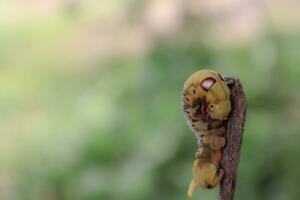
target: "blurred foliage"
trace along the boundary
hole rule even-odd
[[[156,6],[147,6],[150,1],[142,3],[135,1],[114,1],[106,4],[95,1],[44,1],[40,3],[33,1],[27,4],[14,1],[5,1],[0,4],[0,67],[0,115],[1,138],[0,145],[0,200],[71,200],[83,199],[90,200],[187,199],[186,192],[191,177],[196,141],[183,118],[180,99],[183,83],[190,74],[202,68],[212,68],[227,76],[239,77],[244,87],[248,103],[248,109],[235,199],[252,200],[271,200],[300,199],[300,174],[299,167],[300,115],[298,111],[300,104],[299,82],[300,72],[300,36],[298,30],[287,30],[290,24],[282,22],[278,13],[265,18],[270,20],[279,18],[281,23],[271,23],[248,40],[238,34],[242,34],[244,29],[230,37],[230,42],[209,45],[214,38],[202,32],[211,25],[209,15],[195,16],[192,11],[176,1],[185,14],[175,15],[178,24],[168,18],[161,24],[156,21],[152,22],[146,9],[145,25],[143,20],[144,8],[152,9]],[[219,189],[211,190],[198,189],[192,199],[217,199]],[[159,8],[169,14],[179,10],[169,8],[165,2]],[[282,32],[277,28],[283,24],[287,24]],[[246,41],[233,44],[239,37]]]

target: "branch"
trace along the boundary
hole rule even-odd
[[[238,79],[232,78],[226,78],[227,81],[233,82],[231,88],[231,92],[232,112],[227,126],[226,141],[227,144],[223,150],[222,155],[221,166],[225,173],[224,177],[220,185],[219,200],[233,200],[234,196],[238,167],[240,155],[240,151],[242,140],[243,129],[245,121],[246,113],[246,102],[242,86]]]

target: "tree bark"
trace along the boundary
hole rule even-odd
[[[226,79],[226,81],[232,82],[231,87],[230,85],[231,91],[231,95],[232,109],[230,117],[227,126],[226,141],[226,145],[223,150],[222,155],[221,166],[225,173],[224,177],[220,185],[219,200],[233,200],[234,198],[237,175],[242,139],[243,131],[246,115],[246,102],[244,92],[241,84],[239,80],[231,77]]]

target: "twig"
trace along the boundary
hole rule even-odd
[[[238,79],[232,78],[226,78],[226,80],[232,82],[231,89],[231,94],[232,110],[230,118],[228,122],[227,128],[226,139],[227,144],[223,150],[222,155],[221,166],[225,173],[224,177],[220,185],[219,200],[233,200],[234,196],[238,167],[240,155],[240,151],[242,140],[243,129],[245,121],[246,115],[246,102],[244,92],[241,84]]]

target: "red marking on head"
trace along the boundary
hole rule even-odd
[[[209,77],[209,78],[204,79],[201,84],[201,87],[206,90],[208,90],[211,86],[212,88],[212,85],[217,81],[214,79]]]
[[[207,108],[203,105],[202,104],[200,111],[201,109],[201,114],[202,112],[205,116],[207,113]]]

